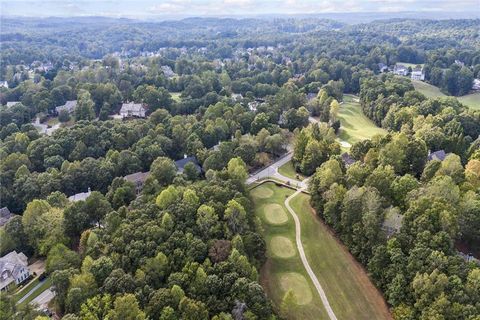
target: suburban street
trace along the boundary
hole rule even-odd
[[[293,179],[286,177],[282,175],[278,172],[279,167],[285,164],[292,159],[293,152],[289,152],[287,155],[273,163],[269,166],[265,168],[260,171],[250,175],[247,180],[245,184],[249,185],[259,180],[264,179],[269,177],[277,179],[290,184],[290,185],[295,186],[299,188],[306,188],[307,186],[306,182]]]

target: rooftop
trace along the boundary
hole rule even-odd
[[[141,103],[127,102],[128,103],[123,103],[121,108],[120,110],[121,114],[123,112],[140,112],[145,110],[145,109]]]
[[[124,176],[124,179],[130,182],[136,183],[137,182],[143,182],[149,177],[150,173],[151,172],[139,172]]]
[[[80,201],[84,201],[90,196],[91,192],[90,188],[89,187],[87,192],[79,193],[76,194],[69,197],[69,201],[75,202]]]
[[[428,161],[436,160],[443,161],[446,157],[447,154],[446,154],[444,150],[439,150],[428,154]]]
[[[0,208],[0,226],[2,226],[6,224],[13,216],[13,215],[7,207],[2,207],[4,208]]]
[[[202,170],[196,158],[197,157],[191,156],[193,157],[187,157],[185,156],[184,158],[179,160],[175,161],[175,164],[177,168],[178,172],[183,173],[184,168],[187,163],[192,162],[195,166],[198,172],[201,172]]]

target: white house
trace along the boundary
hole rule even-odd
[[[406,76],[408,75],[408,69],[405,65],[399,64],[395,64],[393,71],[393,72],[395,75]]]
[[[176,76],[177,74],[173,71],[171,67],[166,65],[162,65],[164,66],[161,66],[162,71],[167,78],[172,78]]]
[[[21,103],[20,101],[9,101],[11,102],[7,102],[6,107],[9,108]]]
[[[425,77],[425,75],[423,67],[419,66],[417,66],[412,70],[411,75],[411,79],[413,80],[417,80],[424,81]]]
[[[9,87],[8,82],[6,81],[0,81],[0,87],[10,88]]]
[[[480,90],[480,79],[474,79],[473,81],[472,90]]]
[[[14,283],[17,285],[23,282],[29,278],[30,274],[28,267],[28,260],[26,256],[22,253],[18,253],[15,251],[13,251],[0,258],[0,291],[6,290]]]
[[[122,119],[125,118],[134,117],[145,118],[146,110],[142,104],[140,103],[136,103],[130,102],[128,103],[123,103],[120,112]]]

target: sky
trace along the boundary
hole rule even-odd
[[[275,14],[301,14],[334,13],[375,12],[439,12],[444,13],[475,10],[480,13],[480,0],[346,0],[195,0],[47,0],[0,0],[0,15],[7,16],[31,16],[40,17],[57,16],[61,17],[78,16],[99,16],[137,18],[162,17],[167,18],[175,18],[193,16],[245,16]]]

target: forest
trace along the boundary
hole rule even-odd
[[[64,19],[6,18],[2,21],[0,79],[9,84],[0,88],[0,205],[15,214],[0,230],[0,256],[14,250],[45,261],[46,273],[55,293],[52,309],[65,320],[88,319],[284,319],[259,283],[259,272],[266,259],[266,247],[245,181],[248,176],[291,150],[294,170],[310,178],[311,206],[361,264],[384,296],[395,320],[429,319],[480,319],[480,266],[459,254],[480,255],[480,109],[466,107],[454,97],[430,99],[416,91],[409,77],[381,71],[378,64],[412,63],[424,65],[425,81],[456,97],[471,92],[474,79],[480,78],[479,20],[423,20],[393,19],[351,25],[331,20],[310,18],[240,19],[191,18],[178,21],[151,22],[93,17]],[[389,133],[354,143],[347,151],[338,138],[343,126],[338,116],[346,94],[358,97],[361,113]],[[19,307],[11,294],[2,292],[0,296],[0,319],[42,319],[39,311],[27,304]],[[116,118],[126,102],[137,102],[146,108],[147,117]],[[123,177],[140,172],[150,172],[141,191]],[[189,162],[181,173],[174,162],[193,156],[202,170]],[[58,125],[58,129],[48,135],[37,129],[37,122]],[[401,217],[401,227],[393,231],[387,225],[390,217]],[[74,112],[56,111],[69,101],[77,101]],[[70,201],[68,197],[90,190],[90,195],[82,201]],[[446,154],[443,159],[431,158],[437,151]]]

